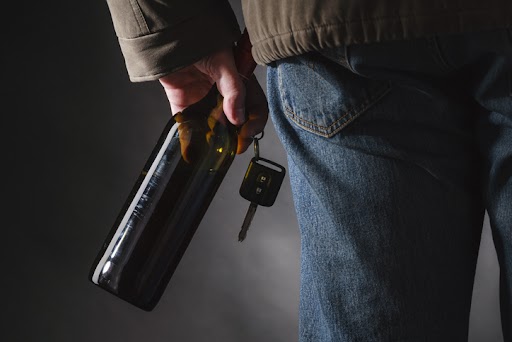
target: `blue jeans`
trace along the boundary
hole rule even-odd
[[[273,123],[287,153],[293,196],[301,232],[301,266],[300,341],[467,341],[468,325],[474,276],[484,212],[488,211],[501,271],[500,291],[502,323],[505,341],[512,339],[512,32],[504,29],[479,33],[435,36],[423,39],[348,46],[311,53],[278,61],[268,67],[268,94]]]

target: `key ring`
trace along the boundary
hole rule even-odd
[[[264,131],[261,131],[261,136],[257,138],[258,134],[252,137],[254,142],[254,150],[255,158],[258,159],[260,158],[259,153],[259,140],[261,140],[264,136]]]

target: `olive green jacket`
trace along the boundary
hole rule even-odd
[[[413,38],[440,33],[456,33],[497,28],[512,27],[512,0],[294,0],[242,0],[244,20],[253,44],[253,55],[258,64],[265,64],[278,59],[310,51],[349,44]],[[192,63],[217,49],[232,45],[240,35],[238,23],[227,0],[107,0],[116,33],[123,53],[130,78],[133,82],[157,79]]]

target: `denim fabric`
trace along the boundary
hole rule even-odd
[[[510,30],[430,37],[423,39],[351,46],[311,53],[278,61],[268,67],[268,94],[273,122],[287,153],[293,195],[301,233],[301,270],[300,341],[467,341],[469,315],[475,269],[484,212],[488,210],[501,270],[501,302],[503,330],[506,342],[512,339],[512,129],[512,39]]]

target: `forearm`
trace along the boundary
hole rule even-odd
[[[238,24],[227,0],[160,0],[107,0],[116,32],[130,78],[134,82],[154,80],[191,64],[218,49],[229,46],[238,39],[240,33]]]

